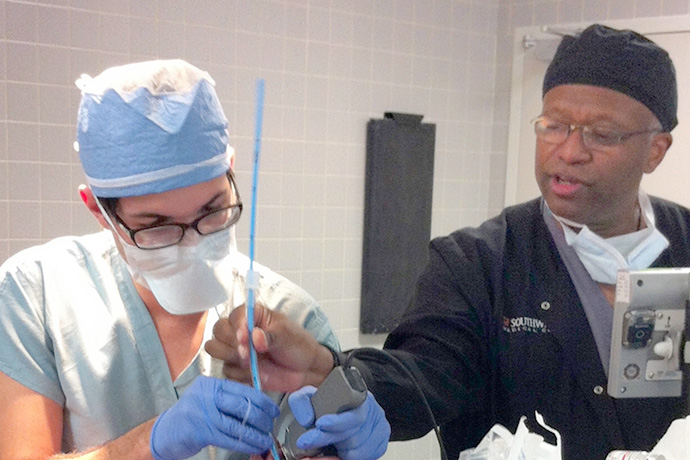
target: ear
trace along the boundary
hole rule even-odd
[[[227,148],[228,153],[230,157],[230,169],[233,170],[234,170],[235,152],[234,148],[229,146]]]
[[[658,166],[664,158],[667,151],[671,146],[673,139],[671,134],[663,131],[662,133],[656,134],[651,141],[649,155],[645,165],[644,172],[648,174],[653,172]]]
[[[110,227],[107,222],[103,216],[101,211],[96,201],[96,198],[90,188],[83,184],[78,187],[79,194],[82,200],[87,208],[98,221],[101,226],[106,229],[109,229]]]

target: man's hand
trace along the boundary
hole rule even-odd
[[[279,408],[268,396],[251,387],[227,380],[200,376],[175,404],[158,417],[151,432],[150,443],[151,452],[155,460],[181,460],[192,456],[205,447],[210,445],[250,454],[259,454],[269,449],[272,443],[273,419],[279,415]]]
[[[257,304],[254,311],[255,325],[253,332],[253,341],[257,355],[262,387],[266,391],[292,392],[308,384],[318,386],[333,368],[333,359],[329,350],[317,342],[304,328],[290,320],[287,316]],[[251,382],[249,367],[249,339],[246,316],[246,308],[238,307],[226,318],[220,319],[214,326],[214,338],[205,344],[206,351],[213,357],[224,361],[223,371],[226,377],[233,380],[247,383]]]

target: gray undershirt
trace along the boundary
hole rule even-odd
[[[567,244],[563,231],[542,199],[542,211],[544,220],[555,242],[560,255],[570,275],[583,307],[596,343],[601,362],[605,373],[608,378],[613,322],[613,309],[602,292],[597,282],[593,280],[580,260],[574,249]]]

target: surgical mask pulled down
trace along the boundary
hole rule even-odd
[[[192,230],[184,239],[196,238],[196,245],[186,241],[164,248],[148,250],[141,249],[125,241],[99,202],[99,208],[121,244],[129,271],[135,281],[151,291],[164,309],[173,315],[182,315],[203,312],[223,303],[231,298],[233,290],[233,260],[237,249],[234,226],[202,237]]]
[[[639,200],[641,216],[645,223],[646,227],[635,232],[605,239],[591,231],[586,225],[579,224],[553,214],[554,218],[562,224],[567,244],[573,248],[591,277],[597,282],[615,285],[618,270],[631,269],[636,270],[648,268],[670,243],[655,226],[654,212],[648,196],[640,189]]]

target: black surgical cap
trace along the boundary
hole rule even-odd
[[[617,91],[635,99],[650,109],[660,122],[664,131],[671,131],[677,124],[677,89],[675,71],[672,61],[666,51],[645,37],[631,30],[618,30],[597,24],[588,27],[577,36],[564,36],[551,63],[547,69],[543,84],[543,95],[556,86],[567,84],[583,84],[604,87]]]

